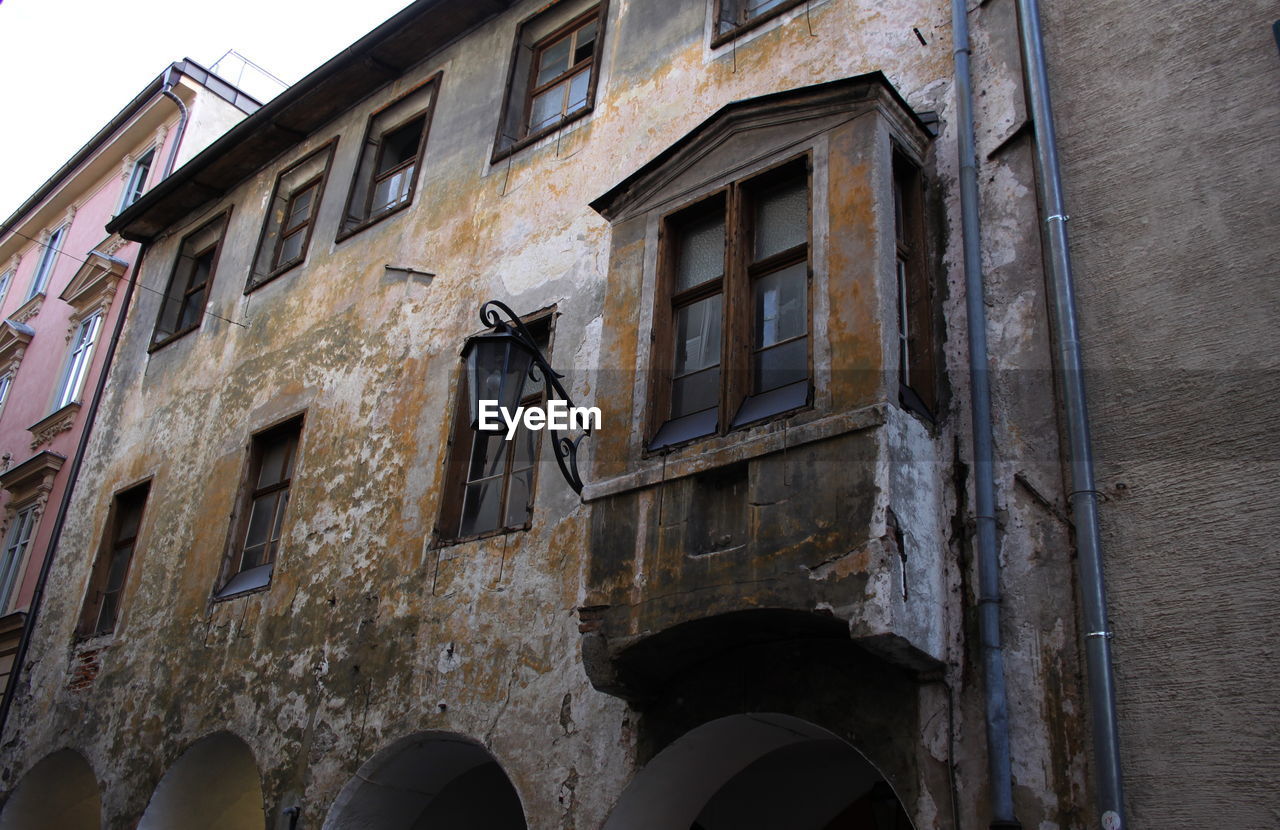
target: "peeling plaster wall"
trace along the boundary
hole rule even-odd
[[[1133,827],[1276,826],[1280,806],[1273,783],[1280,775],[1275,744],[1280,724],[1275,692],[1277,620],[1274,606],[1280,575],[1274,542],[1280,472],[1272,426],[1277,370],[1275,323],[1280,314],[1275,268],[1275,217],[1279,215],[1280,59],[1273,33],[1275,4],[1248,2],[1211,6],[1181,1],[1154,6],[1108,2],[1085,9],[1068,3],[1049,3],[1044,21],[1061,156],[1102,505],[1100,515],[1114,642],[1122,759]]]
[[[607,331],[605,308],[639,300],[618,294],[609,270],[614,228],[586,205],[730,101],[880,70],[915,111],[938,111],[944,131],[934,144],[931,196],[943,291],[950,404],[934,437],[899,411],[891,415],[864,534],[885,535],[888,507],[913,512],[910,544],[927,546],[939,569],[919,577],[944,624],[929,636],[946,665],[941,678],[907,680],[894,673],[858,693],[911,702],[870,733],[885,749],[918,827],[976,826],[985,819],[985,770],[966,471],[968,431],[948,4],[906,0],[866,5],[833,0],[800,7],[732,44],[710,49],[707,1],[668,0],[662,8],[623,0],[612,3],[595,112],[498,165],[488,163],[508,55],[516,26],[540,5],[530,1],[478,28],[364,101],[151,246],[141,283],[162,291],[183,234],[228,205],[234,208],[202,327],[148,355],[160,299],[153,289],[137,294],[61,544],[32,653],[4,744],[3,787],[60,745],[83,751],[103,785],[111,827],[132,827],[164,772],[192,741],[223,728],[247,741],[262,771],[266,814],[300,803],[303,826],[318,826],[345,782],[371,754],[406,735],[432,729],[481,740],[510,776],[533,827],[598,827],[648,750],[626,703],[592,688],[584,671],[575,609],[586,600],[592,507],[580,503],[548,462],[539,470],[533,530],[437,549],[429,544],[438,509],[461,348],[483,300],[499,297],[520,312],[557,307],[552,364],[574,367],[566,382],[579,404],[606,404],[600,389],[622,354],[634,358],[639,331]],[[1077,827],[1087,806],[1069,546],[1064,524],[1029,148],[1014,138],[1022,113],[1010,0],[995,0],[973,11],[984,159],[982,181],[994,359],[1001,369],[996,383],[1007,645],[1019,813],[1027,827]],[[305,410],[306,418],[282,546],[269,591],[212,604],[251,434]],[[444,74],[413,207],[336,244],[334,238],[368,113],[438,70]],[[245,296],[242,289],[277,172],[337,134],[341,137],[305,264]],[[146,477],[154,482],[116,636],[76,646],[71,637],[113,492]],[[848,337],[879,350],[892,340],[890,300],[873,292],[832,307]],[[605,423],[584,470],[625,473],[631,423]],[[874,390],[844,378],[825,393],[839,403],[884,396],[883,378],[872,371]],[[832,687],[800,706],[820,718],[847,701]],[[90,691],[68,689],[73,670],[87,661],[98,668]],[[894,592],[894,556],[885,554],[875,584]],[[428,284],[383,269],[387,263],[435,272]],[[871,196],[851,211],[887,221]],[[805,685],[779,685],[764,701],[802,694]],[[953,816],[949,764],[953,764],[960,815]]]

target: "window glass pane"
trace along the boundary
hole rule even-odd
[[[395,129],[383,136],[383,148],[375,174],[379,176],[396,167],[410,160],[416,156],[425,118],[419,117]]]
[[[289,437],[281,437],[274,440],[270,439],[262,440],[262,452],[258,478],[255,489],[259,489],[279,483],[288,477],[293,444]]]
[[[139,528],[143,507],[143,500],[139,498],[128,501],[122,501],[117,527],[117,531],[115,535],[116,540],[123,540],[132,538],[136,536]]]
[[[501,474],[505,465],[507,444],[504,431],[476,431],[474,434],[471,461],[467,478],[472,481]]]
[[[516,527],[525,524],[529,517],[530,497],[533,469],[526,469],[512,474],[509,481],[506,516],[504,522],[505,527]]]
[[[755,247],[753,260],[759,260],[765,257],[791,248],[806,242],[808,233],[808,195],[806,183],[802,180],[761,192],[757,197],[755,216]]]
[[[589,70],[582,70],[569,81],[569,98],[565,113],[572,113],[586,106],[591,74]]]
[[[372,213],[377,213],[392,208],[407,200],[415,168],[414,164],[410,165],[378,181],[375,185],[371,207]]]
[[[745,5],[745,16],[748,20],[759,16],[783,4],[787,0],[737,0]]]
[[[520,427],[513,439],[515,445],[512,463],[512,469],[518,469],[533,466],[537,444],[536,440],[539,432]],[[537,405],[541,401],[535,401],[533,405]]]
[[[693,413],[709,409],[718,405],[720,377],[719,366],[673,380],[672,399],[672,418],[678,418]]]
[[[285,237],[281,241],[278,262],[275,264],[279,265],[291,262],[300,257],[303,243],[305,236],[305,227]]]
[[[573,66],[578,64],[592,56],[599,23],[595,18],[578,30],[573,60]]]
[[[306,221],[310,213],[311,203],[317,187],[313,185],[294,197],[285,228],[294,228],[300,223]]]
[[[183,330],[197,325],[202,318],[204,303],[204,287],[187,296],[183,302],[180,316],[178,322],[177,330]]]
[[[251,514],[245,541],[245,554],[248,558],[250,549],[259,550],[267,543],[274,519],[274,513],[279,493],[273,492],[253,500]],[[246,560],[241,569],[254,566],[262,562],[256,561],[250,563]]]
[[[754,346],[758,349],[807,333],[807,264],[802,262],[758,279],[754,283]]]
[[[466,488],[459,535],[465,537],[497,529],[500,515],[502,479],[497,478],[469,484]]]
[[[717,294],[676,310],[676,353],[674,373],[677,377],[720,364],[721,346],[722,295]]]
[[[756,394],[806,379],[808,374],[807,336],[766,349],[756,354],[753,369],[753,388]]]
[[[541,86],[557,77],[569,69],[569,56],[571,45],[571,37],[566,36],[543,50],[540,57],[535,86]]]
[[[93,631],[94,635],[106,634],[114,630],[118,607],[118,593],[104,593],[101,598],[101,606],[97,622]]]
[[[114,550],[109,569],[106,584],[106,593],[113,594],[119,591],[122,587],[133,550],[133,544],[128,544]]]
[[[676,269],[676,291],[678,292],[720,277],[724,272],[725,242],[724,217],[721,213],[684,227],[680,232],[678,258]]]
[[[530,117],[530,131],[535,132],[557,121],[562,114],[563,101],[568,82],[558,85],[533,98]]]

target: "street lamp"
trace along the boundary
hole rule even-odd
[[[470,392],[469,406],[472,430],[479,429],[480,401],[494,401],[507,412],[516,413],[528,381],[544,383],[546,400],[556,395],[572,409],[573,403],[560,381],[563,376],[552,368],[529,331],[510,308],[500,301],[491,300],[480,306],[480,320],[493,331],[469,338],[463,350]],[[589,426],[582,426],[579,435],[571,438],[563,431],[557,431],[552,441],[557,463],[564,478],[577,494],[582,492],[583,484],[577,465],[578,444],[591,432]]]

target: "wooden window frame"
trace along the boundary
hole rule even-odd
[[[925,227],[925,181],[920,165],[895,145],[892,158],[892,175],[895,257],[895,316],[897,343],[899,402],[902,407],[919,415],[932,424],[938,415],[940,355],[937,350],[938,336],[934,314],[936,289],[930,275]]]
[[[418,182],[423,173],[423,163],[433,118],[439,95],[442,72],[436,72],[432,76],[375,110],[369,115],[356,158],[356,162],[335,241],[340,243],[354,235],[410,207],[416,198]],[[385,146],[385,137],[420,117],[423,124],[414,158],[415,172],[410,178],[409,191],[402,203],[373,215],[370,213],[377,176],[375,172]],[[427,87],[432,87],[430,103],[378,132],[377,149],[369,169],[368,191],[364,194],[360,220],[351,223],[352,203],[356,198],[357,188],[363,175],[362,168],[379,116],[411,96],[422,93]],[[400,166],[408,166],[407,161]]]
[[[759,15],[748,18],[737,12],[745,11],[747,0],[715,0],[712,10],[713,16],[711,47],[716,48],[732,41],[744,33],[788,12],[805,2],[811,2],[811,0],[789,0]],[[738,18],[733,28],[720,32],[720,23],[726,10],[727,4],[731,4],[736,11],[734,17]]]
[[[246,295],[305,262],[312,239],[321,203],[327,190],[327,186],[338,141],[335,137],[288,166],[277,176],[264,218],[248,280],[244,291]],[[296,229],[286,229],[283,224],[287,219],[295,198],[309,188],[318,185],[308,218],[305,223],[306,231],[299,254],[293,259],[283,263],[279,260],[284,238]],[[288,178],[297,170],[323,155],[324,159],[322,171],[289,189],[281,226],[275,229],[276,237],[273,242],[269,268],[264,272],[258,271],[263,247],[267,242],[275,224],[272,212],[283,191],[289,187]],[[260,273],[262,277],[254,279]]]
[[[128,581],[128,575],[138,554],[138,540],[143,537],[143,526],[147,513],[147,503],[150,496],[151,478],[113,493],[111,505],[84,599],[75,637],[81,640],[114,634],[120,623],[121,603],[116,601],[115,614],[108,629],[103,630],[102,615],[111,568],[115,563],[117,552],[126,547],[130,549],[118,593],[122,596]],[[119,539],[124,500],[137,497],[141,502],[137,529],[133,537]]]
[[[510,63],[510,67],[491,162],[496,163],[554,133],[568,124],[586,116],[593,111],[596,100],[609,8],[609,0],[602,0],[555,29],[551,33],[533,42],[527,32],[545,16],[559,11],[555,4],[522,21],[518,27]],[[597,32],[592,55],[580,66],[572,67],[551,81],[541,85],[536,84],[536,69],[538,60],[548,47],[585,26],[592,19],[597,20]],[[586,101],[582,107],[535,131],[531,130],[530,120],[534,96],[582,71],[590,72]],[[518,125],[513,136],[506,133],[508,114],[518,107],[519,113]],[[530,50],[530,59],[523,75],[519,58],[522,49]]]
[[[268,590],[274,575],[274,566],[278,560],[280,543],[285,535],[284,519],[293,500],[292,484],[297,478],[299,460],[302,456],[302,439],[305,423],[305,413],[298,413],[255,432],[249,440],[228,539],[228,543],[213,599],[220,601]],[[261,496],[282,492],[289,493],[288,501],[283,508],[284,516],[279,517],[280,533],[276,548],[272,548],[270,537],[275,520],[268,526],[268,542],[262,561],[248,569],[244,568],[244,559],[248,534],[255,501]],[[256,484],[269,443],[275,440],[293,441],[287,467],[290,472],[287,478],[263,487]],[[272,565],[272,572],[260,586],[242,590],[229,591],[235,578],[244,572]]]
[[[465,361],[459,361],[459,382],[455,385],[454,414],[445,458],[440,512],[433,534],[433,547],[438,548],[531,529],[533,518],[533,503],[537,492],[542,446],[541,430],[534,444],[527,519],[520,525],[502,524],[497,528],[465,536],[458,534],[465,504],[466,489],[469,484],[482,479],[469,479],[469,470],[474,452],[474,434],[470,422],[469,389]],[[549,356],[553,345],[556,312],[554,306],[520,318],[536,339],[540,334],[545,325],[545,354]],[[506,444],[500,502],[502,513],[505,518],[512,474],[512,462],[517,442],[514,438]],[[536,391],[525,394],[520,401],[519,406],[539,405],[545,403],[545,389],[537,386]]]
[[[649,418],[644,455],[659,454],[680,446],[786,416],[812,405],[813,369],[813,161],[811,152],[803,152],[700,195],[698,199],[663,216],[660,220],[657,283],[658,300],[654,306],[655,347],[652,360]],[[751,396],[773,390],[753,392],[751,375],[753,352],[753,291],[756,280],[802,262],[806,263],[807,358],[809,390],[804,404],[734,424],[742,406]],[[672,419],[671,411],[676,343],[675,321],[678,308],[722,292],[720,387],[716,427],[712,432],[655,447],[651,446],[662,427]],[[802,177],[808,197],[806,242],[751,262],[754,239],[754,194],[773,185]],[[710,201],[724,200],[726,260],[723,277],[676,293],[676,270],[680,236],[679,226],[711,210]]]
[[[216,240],[192,254],[191,259],[195,261],[212,251],[213,255],[208,274],[202,286],[205,290],[205,306],[211,301],[213,287],[233,209],[229,207],[183,237],[168,279],[152,334],[152,341],[147,351],[153,352],[200,328],[205,315],[205,309],[201,308],[200,313],[195,322],[184,328],[179,329],[157,340],[156,335],[182,261],[182,252],[188,242],[216,224],[222,224]],[[174,322],[182,320],[182,312],[195,290],[189,282],[183,291]]]

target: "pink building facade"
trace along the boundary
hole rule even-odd
[[[185,59],[166,68],[0,226],[0,541],[0,687],[7,689],[25,628],[37,603],[40,572],[55,536],[58,513],[73,475],[74,459],[84,433],[92,427],[92,400],[109,357],[109,345],[125,307],[126,283],[133,279],[140,246],[104,231],[110,219],[245,116],[259,108],[260,103],[192,61]]]

